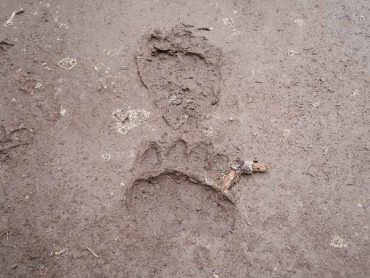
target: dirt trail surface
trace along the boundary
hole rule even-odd
[[[0,277],[370,277],[370,173],[369,169],[370,145],[370,91],[370,1],[286,1],[249,1],[241,0],[219,1],[117,1],[26,1],[0,1]],[[225,196],[214,186],[227,169],[229,161],[238,158],[268,162],[268,173],[241,177]]]

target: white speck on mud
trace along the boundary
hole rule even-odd
[[[285,142],[291,133],[291,130],[289,129],[285,129],[283,132],[283,138],[279,140],[282,142]]]
[[[316,108],[318,108],[320,106],[320,102],[315,102],[311,104],[313,105],[312,106]]]
[[[305,24],[304,20],[302,19],[295,19],[294,21],[297,25],[302,26],[306,25]]]
[[[109,153],[106,153],[102,154],[101,158],[104,160],[109,161],[111,159],[111,155]]]
[[[296,51],[291,49],[291,50],[288,51],[288,55],[290,56],[294,56],[297,52]]]
[[[74,68],[77,64],[77,59],[75,58],[65,57],[67,58],[64,58],[58,62],[58,66],[66,70],[70,70]]]
[[[232,18],[228,17],[227,18],[223,18],[223,22],[224,26],[230,26],[234,23],[233,22]]]
[[[42,85],[40,82],[37,82],[35,86],[35,89],[41,89]]]
[[[330,243],[330,246],[336,248],[343,248],[348,247],[348,244],[342,237],[338,236],[334,236]]]
[[[51,255],[58,256],[62,255],[68,250],[65,248],[63,249],[62,249],[59,251],[52,252]]]
[[[130,153],[130,157],[133,158],[135,157],[135,152],[131,150]]]
[[[62,107],[61,108],[61,109],[59,113],[61,116],[64,116],[67,111],[67,110]]]
[[[123,109],[118,109],[112,113],[113,118],[114,118],[117,122],[116,128],[118,132],[125,135],[129,131],[137,126],[145,120],[149,118],[150,114],[150,112],[143,109],[140,109],[124,111]]]
[[[213,127],[211,126],[209,127],[205,130],[203,131],[204,135],[205,135],[210,138],[213,138],[215,131]]]
[[[59,26],[59,28],[63,28],[67,30],[69,29],[69,26],[63,23],[62,22]]]

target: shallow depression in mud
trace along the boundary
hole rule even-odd
[[[219,101],[221,84],[222,83],[221,68],[222,54],[221,50],[209,44],[205,37],[195,35],[191,28],[186,28],[183,26],[178,26],[167,32],[155,31],[144,38],[140,44],[137,59],[138,71],[143,85],[147,88],[152,99],[155,104],[162,112],[163,118],[168,125],[175,129],[188,126],[196,126],[198,122],[203,120],[208,113],[212,112],[213,108]]]
[[[235,225],[235,218],[236,214],[234,206],[221,194],[217,192],[213,189],[189,179],[189,177],[179,173],[172,174],[164,174],[145,180],[139,180],[135,182],[131,190],[128,203],[130,211],[136,224],[140,235],[148,239],[153,238],[173,238],[185,233],[194,236],[198,236],[207,237],[211,240],[223,237],[232,231]]]

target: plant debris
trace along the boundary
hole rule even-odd
[[[92,249],[87,246],[85,247],[87,251],[88,250],[94,257],[99,258],[99,257]]]
[[[23,13],[24,13],[24,11],[22,7],[20,10],[14,10],[4,25],[4,27],[6,27],[12,25],[13,25],[13,23],[15,15],[19,15]]]
[[[225,175],[223,176],[222,181],[220,187],[221,191],[225,193],[225,192],[229,190],[232,185],[236,183],[241,175],[244,174],[250,175],[254,173],[259,173],[268,171],[267,170],[267,165],[263,163],[259,163],[258,161],[243,161],[239,159],[236,160],[230,163],[230,167],[229,172]]]

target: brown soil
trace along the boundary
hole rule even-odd
[[[193,129],[197,127],[199,121],[204,119],[212,110],[212,106],[218,103],[220,94],[220,89],[222,81],[221,74],[221,51],[207,43],[207,39],[202,36],[197,36],[193,35],[192,28],[182,25],[174,28],[169,32],[164,33],[157,31],[144,38],[137,57],[138,71],[143,84],[148,90],[155,104],[163,112],[163,118],[168,125],[176,129],[180,128],[186,128],[181,125],[189,126],[188,129]]]
[[[369,103],[369,54],[370,6],[368,1],[243,1],[161,1],[80,1],[64,0],[49,1],[0,1],[0,277],[346,277],[370,277],[370,238]],[[237,158],[264,161],[270,166],[267,173],[241,177],[225,195],[215,186],[228,168],[229,161]]]

